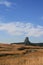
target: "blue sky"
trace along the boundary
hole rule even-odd
[[[26,36],[28,36],[31,42],[43,42],[43,0],[0,0],[0,42],[5,43],[3,42],[7,43],[14,42],[19,42],[24,40]]]

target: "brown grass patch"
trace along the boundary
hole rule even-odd
[[[18,44],[20,45],[12,44],[14,45],[8,44],[9,45],[5,44],[0,44],[0,65],[43,65],[43,47],[35,46],[27,46],[20,44],[22,45]]]

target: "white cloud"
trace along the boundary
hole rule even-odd
[[[5,0],[1,0],[0,3],[0,5],[5,5],[6,7],[10,7],[13,3],[10,2]]]
[[[31,23],[29,23],[17,22],[14,23],[14,22],[10,23],[0,23],[0,31],[4,31],[3,30],[7,32],[12,35],[20,35],[31,36],[38,37],[42,35],[43,35],[43,26],[38,25],[36,26],[35,26]]]

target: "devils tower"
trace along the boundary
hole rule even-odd
[[[29,39],[30,38],[26,37],[24,43],[27,45],[31,44],[30,43]]]

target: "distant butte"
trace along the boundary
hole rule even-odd
[[[43,43],[32,43],[30,42],[28,37],[26,37],[24,41],[25,42],[13,43],[10,44],[22,44],[34,46],[43,46]]]

